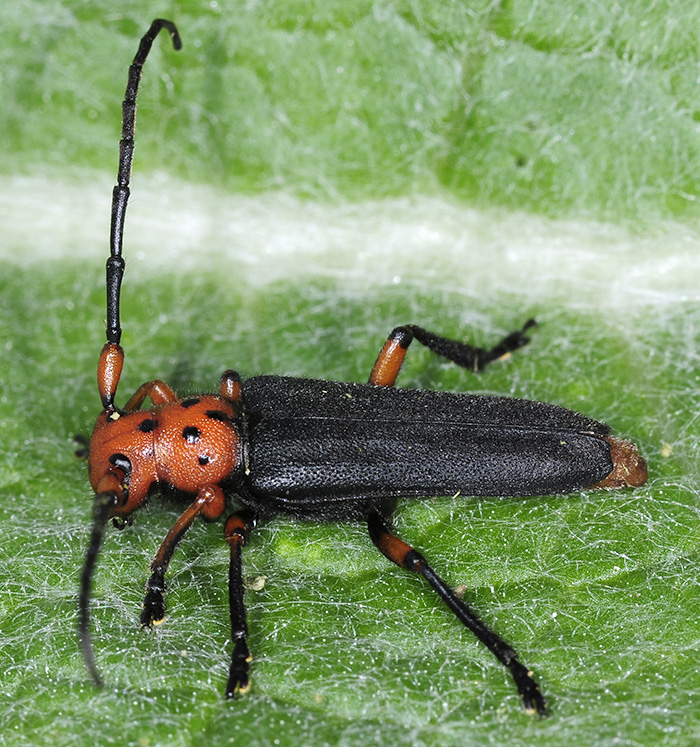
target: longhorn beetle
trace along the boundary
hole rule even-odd
[[[397,498],[461,494],[471,496],[531,496],[571,492],[586,488],[613,488],[642,485],[647,479],[646,465],[634,444],[610,435],[610,427],[577,413],[550,404],[500,397],[392,388],[412,340],[467,369],[477,371],[528,343],[527,331],[536,323],[532,320],[488,350],[444,338],[415,325],[398,326],[390,334],[378,356],[366,385],[276,376],[258,376],[243,382],[233,369],[221,374],[218,393],[179,398],[161,379],[143,383],[121,409],[114,402],[123,366],[119,304],[123,273],[122,242],[133,156],[136,97],[144,62],[160,29],[167,29],[177,50],[182,45],[174,23],[156,18],[142,40],[129,71],[124,102],[118,176],[112,202],[110,252],[106,268],[107,296],[107,340],[99,357],[97,377],[102,406],[87,449],[90,481],[95,493],[93,527],[82,574],[79,603],[79,633],[86,664],[95,683],[101,685],[88,630],[88,607],[93,571],[108,519],[122,529],[151,493],[166,485],[194,497],[163,541],[152,562],[140,622],[145,628],[164,619],[165,575],[174,550],[197,516],[216,520],[233,504],[223,529],[230,551],[229,582],[232,654],[225,696],[233,698],[249,689],[249,656],[241,552],[258,520],[280,514],[311,521],[365,521],[372,541],[392,563],[422,576],[455,615],[510,672],[527,711],[546,715],[545,700],[534,678],[512,647],[483,622],[419,553],[394,534],[389,524]],[[140,409],[147,397],[151,408]]]

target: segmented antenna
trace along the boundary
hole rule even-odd
[[[143,66],[155,39],[161,29],[165,28],[169,31],[176,51],[182,47],[176,26],[172,22],[162,19],[155,19],[141,40],[138,50],[129,69],[127,86],[122,108],[122,127],[117,184],[113,190],[110,243],[110,254],[106,267],[107,291],[107,343],[103,349],[98,366],[98,381],[104,409],[114,411],[114,397],[123,361],[123,352],[119,346],[121,331],[119,313],[120,290],[125,264],[122,255],[122,246],[125,215],[129,194],[129,183],[133,160],[136,99]],[[118,492],[111,490],[98,492],[95,497],[92,533],[81,577],[79,604],[79,632],[82,650],[88,669],[95,684],[100,686],[102,682],[96,665],[89,632],[89,604],[93,574],[108,519],[119,498]],[[123,495],[130,471],[130,464],[124,456],[117,454],[113,464],[123,472],[124,476],[120,490]]]
[[[139,48],[129,69],[125,96],[122,106],[122,127],[117,184],[113,191],[111,217],[110,246],[110,256],[107,261],[106,270],[107,294],[107,342],[119,344],[121,336],[121,331],[119,310],[120,292],[125,264],[122,254],[122,245],[126,210],[130,192],[129,187],[133,159],[136,105],[136,98],[144,64],[154,41],[161,29],[165,28],[170,33],[175,50],[181,49],[181,40],[176,27],[172,22],[164,19],[155,19],[141,40]]]
[[[118,500],[115,493],[100,493],[95,496],[93,526],[90,543],[81,576],[79,603],[79,636],[84,659],[94,683],[100,688],[103,684],[96,665],[89,630],[89,601],[91,589],[93,572],[108,519],[112,508]]]

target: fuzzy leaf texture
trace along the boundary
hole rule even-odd
[[[10,745],[227,745],[545,745],[690,745],[700,741],[698,440],[700,315],[698,9],[694,3],[368,1],[213,3],[116,3],[34,0],[0,8],[1,129],[6,139],[0,157],[0,632],[0,743]],[[172,559],[165,624],[148,634],[137,625],[149,560],[183,506],[154,498],[128,529],[108,531],[95,578],[90,624],[105,690],[92,688],[77,645],[77,588],[90,528],[91,497],[84,464],[73,456],[72,434],[89,432],[100,407],[94,372],[104,336],[104,271],[124,83],[139,39],[155,15],[173,19],[182,33],[183,51],[176,53],[163,33],[146,63],[137,118],[135,169],[126,227],[122,317],[127,360],[119,391],[121,403],[144,381],[161,377],[181,394],[215,389],[223,369],[365,382],[386,335],[396,324],[411,323],[487,346],[534,315],[540,323],[530,345],[477,377],[412,346],[398,385],[518,396],[561,404],[610,424],[615,434],[634,439],[649,461],[650,481],[642,489],[527,499],[446,498],[402,503],[395,526],[521,655],[547,694],[552,716],[541,721],[524,714],[509,676],[416,578],[390,564],[372,545],[364,526],[267,521],[244,550],[252,661],[252,691],[235,703],[223,700],[230,649],[226,582],[228,555],[220,524],[197,523]]]

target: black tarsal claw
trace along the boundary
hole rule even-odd
[[[229,676],[225,692],[227,699],[234,699],[248,691],[250,684],[248,675],[249,667],[250,655],[245,638],[238,638],[235,643],[229,672]]]
[[[522,699],[523,706],[528,713],[537,714],[540,718],[547,717],[548,713],[545,699],[540,689],[531,672],[517,660],[514,660],[510,666],[513,677],[519,693]]]
[[[162,622],[165,616],[165,606],[163,596],[161,592],[157,590],[149,590],[146,595],[144,600],[143,607],[140,618],[141,627],[149,628]]]

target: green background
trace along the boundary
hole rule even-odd
[[[446,2],[187,2],[107,2],[6,2],[0,10],[0,129],[4,140],[0,160],[0,743],[11,745],[566,745],[695,745],[700,739],[698,496],[699,155],[698,12],[694,2]],[[182,506],[156,498],[135,517],[134,527],[107,535],[95,581],[91,629],[106,689],[90,686],[76,640],[76,591],[89,531],[91,501],[84,465],[73,456],[72,434],[89,431],[99,406],[94,367],[104,336],[103,270],[125,74],[141,34],[157,14],[178,22],[185,47],[176,54],[164,33],[155,43],[141,88],[133,192],[127,224],[123,322],[127,362],[119,394],[125,398],[143,381],[160,376],[182,393],[213,389],[223,369],[364,381],[390,328],[409,321],[486,346],[533,315],[541,322],[529,347],[477,377],[412,347],[400,385],[505,394],[559,403],[601,420],[639,444],[650,465],[650,482],[642,489],[541,498],[404,502],[395,518],[399,534],[416,546],[533,668],[550,703],[551,717],[541,721],[524,714],[509,676],[433,597],[423,582],[388,564],[359,525],[310,525],[275,519],[258,528],[245,552],[245,574],[265,577],[264,587],[247,591],[253,660],[251,693],[234,703],[222,699],[228,661],[227,551],[219,525],[196,524],[172,561],[166,622],[150,635],[139,630],[138,617],[149,560]]]

